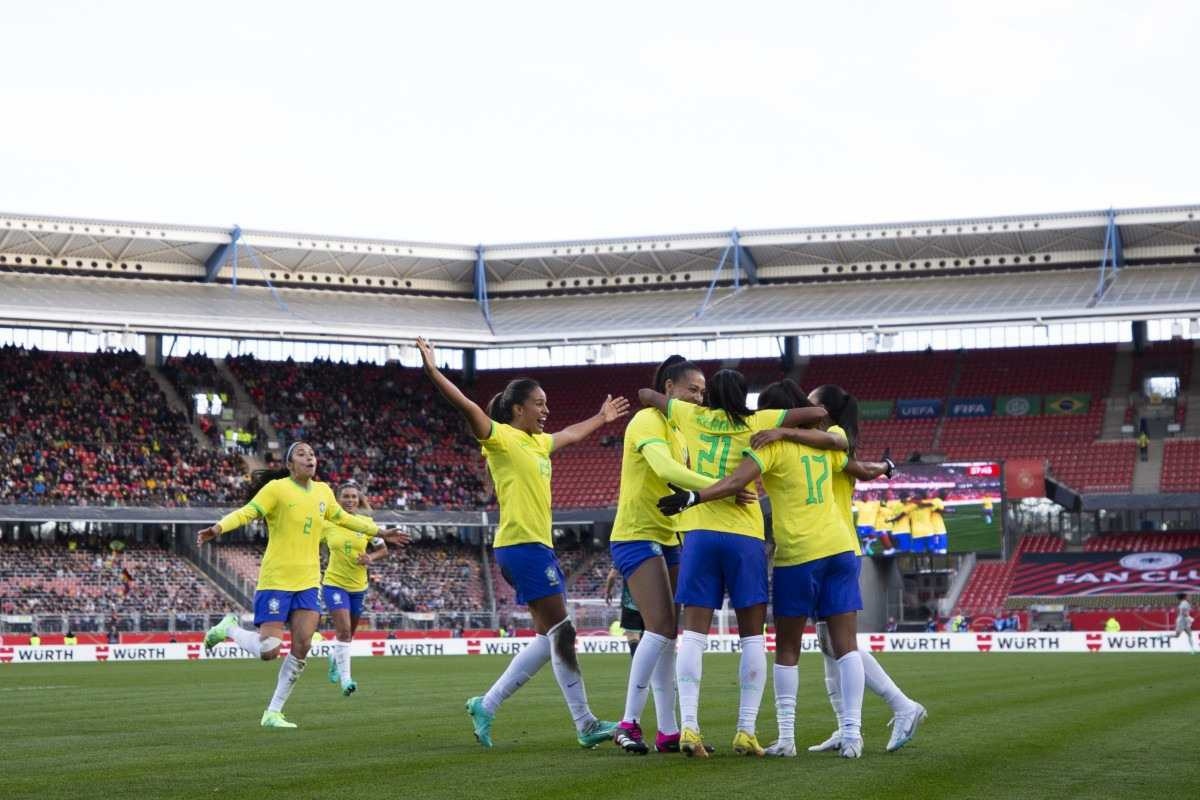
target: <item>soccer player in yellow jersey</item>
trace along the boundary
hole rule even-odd
[[[278,657],[286,627],[292,635],[291,652],[281,664],[276,690],[260,723],[265,728],[296,728],[282,715],[282,708],[305,667],[307,655],[319,621],[320,542],[325,523],[334,523],[374,537],[379,527],[369,518],[344,513],[328,485],[315,479],[317,460],[313,447],[301,441],[290,445],[285,456],[286,469],[258,471],[251,482],[249,503],[197,534],[198,546],[257,519],[265,519],[268,531],[268,544],[261,563],[255,598],[254,624],[259,628],[258,634],[240,628],[237,615],[229,614],[206,634],[205,645],[210,648],[230,637],[244,650],[267,661]]]
[[[935,531],[932,516],[933,508],[929,501],[931,495],[914,495],[913,510],[909,512],[912,537],[912,553],[934,553],[936,549]]]
[[[615,743],[629,753],[644,754],[649,751],[639,723],[649,689],[653,690],[658,728],[654,748],[660,752],[678,752],[680,735],[675,713],[676,613],[674,593],[680,562],[679,532],[682,521],[662,516],[656,505],[658,498],[668,492],[667,480],[689,489],[700,489],[716,481],[691,470],[687,442],[677,422],[670,421],[656,408],[643,408],[632,417],[625,431],[618,507],[609,544],[615,571],[621,575],[643,622],[643,631],[631,665],[624,716],[615,734]],[[668,398],[699,404],[703,399],[706,379],[699,367],[676,354],[663,362],[655,372],[654,389]]]
[[[535,642],[516,655],[506,670],[484,696],[472,697],[465,703],[479,743],[491,748],[491,725],[498,707],[549,661],[576,726],[578,744],[589,749],[612,737],[618,723],[601,721],[590,710],[575,651],[575,630],[567,614],[564,592],[565,578],[552,548],[551,517],[551,453],[587,438],[601,427],[629,414],[628,400],[608,396],[595,416],[549,435],[544,431],[549,412],[546,394],[535,380],[515,379],[491,400],[486,413],[437,369],[433,347],[422,338],[415,342],[422,355],[425,373],[441,394],[463,415],[480,444],[493,481],[500,510],[500,521],[493,545],[494,556],[504,578],[515,588],[517,601],[528,605],[537,635]]]
[[[326,524],[321,537],[330,554],[322,582],[321,595],[336,635],[329,658],[329,680],[339,685],[343,695],[347,697],[358,689],[351,672],[351,649],[354,633],[359,623],[369,583],[367,565],[387,555],[387,542],[402,545],[408,542],[408,534],[401,532],[386,533],[374,538],[338,524]],[[370,507],[362,487],[353,479],[339,485],[337,497],[343,509],[350,514],[370,512]]]
[[[911,525],[912,513],[916,508],[916,504],[912,502],[912,495],[906,492],[901,495],[900,500],[888,500],[888,520],[892,527],[892,540],[897,552],[912,552],[912,530]]]
[[[982,509],[985,523],[990,526],[993,522],[993,499],[989,496],[984,496],[982,503]]]
[[[722,606],[726,592],[737,615],[741,647],[739,671],[739,714],[732,748],[737,754],[759,756],[764,752],[756,739],[755,727],[765,681],[766,667],[764,628],[767,593],[767,566],[762,513],[759,503],[739,504],[732,496],[689,510],[675,600],[684,605],[682,640],[678,651],[676,671],[682,721],[680,749],[690,757],[708,755],[699,731],[698,709],[702,659],[714,611]],[[750,411],[746,405],[746,378],[734,370],[719,370],[708,383],[704,407],[645,388],[638,393],[642,403],[664,413],[668,422],[676,422],[684,434],[694,470],[707,477],[720,479],[736,471],[754,433],[781,425],[792,427],[824,417],[824,409],[805,409]],[[687,497],[695,493],[677,489]]]
[[[947,491],[943,489],[936,494],[928,497],[922,501],[922,505],[929,506],[934,539],[931,552],[945,555],[948,551],[948,535],[944,515],[946,511],[946,503]]]

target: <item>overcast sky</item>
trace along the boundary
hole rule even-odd
[[[3,124],[0,128],[0,211],[468,243],[503,242],[936,218],[1200,202],[1200,103],[1197,98],[1200,2],[655,2],[551,3],[421,3],[243,2],[20,2],[4,8]]]

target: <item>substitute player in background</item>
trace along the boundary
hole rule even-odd
[[[699,506],[687,517],[676,600],[684,606],[683,627],[676,672],[682,720],[680,748],[688,756],[706,757],[708,753],[699,732],[698,711],[703,656],[714,611],[722,606],[727,592],[737,617],[741,648],[739,668],[739,705],[737,727],[731,748],[739,755],[763,756],[764,752],[756,737],[755,728],[765,683],[766,659],[763,633],[768,595],[764,522],[759,503],[741,504],[731,497]],[[824,409],[796,409],[751,412],[747,407],[747,383],[742,373],[726,369],[714,374],[707,387],[704,407],[647,388],[638,391],[642,404],[657,409],[683,430],[695,471],[717,480],[737,471],[754,433],[781,425],[792,427],[824,417]]]
[[[282,662],[275,692],[260,721],[263,728],[297,728],[283,716],[282,708],[306,665],[305,660],[320,618],[318,588],[320,581],[320,541],[325,524],[334,523],[367,536],[377,535],[379,528],[370,518],[346,513],[340,506],[328,484],[315,480],[317,461],[313,448],[303,441],[290,445],[285,456],[286,469],[257,471],[251,483],[249,503],[197,534],[198,546],[257,519],[266,519],[269,541],[261,562],[254,600],[254,621],[259,633],[241,629],[237,615],[228,614],[206,634],[204,645],[210,648],[230,637],[244,650],[268,662],[279,655],[285,629],[291,630],[291,652]]]
[[[390,532],[374,538],[336,523],[326,525],[321,537],[329,552],[329,558],[322,582],[321,595],[337,636],[329,657],[328,677],[331,683],[339,684],[344,697],[350,695],[358,689],[351,672],[351,648],[354,633],[359,623],[369,583],[367,565],[387,555],[387,541],[399,545],[407,544],[409,536],[402,532]],[[352,514],[366,514],[371,510],[361,486],[353,479],[339,485],[337,496],[342,508]]]
[[[1191,616],[1191,606],[1185,593],[1179,593],[1177,596],[1179,603],[1177,607],[1177,613],[1174,638],[1178,638],[1180,634],[1184,635],[1187,641],[1190,653],[1194,655],[1196,653],[1192,631],[1193,620]]]
[[[501,518],[493,543],[494,556],[504,578],[515,588],[517,602],[528,605],[537,635],[534,643],[519,652],[485,695],[469,698],[466,704],[477,740],[485,747],[492,747],[491,726],[498,707],[549,661],[574,722],[579,745],[589,749],[610,738],[618,724],[599,720],[590,710],[575,648],[576,632],[565,607],[565,577],[553,550],[550,454],[583,440],[603,426],[628,414],[628,400],[608,396],[595,416],[550,435],[543,431],[549,412],[546,394],[537,382],[530,379],[513,380],[489,402],[487,414],[438,369],[433,348],[424,338],[416,340],[427,376],[442,395],[462,414],[480,445],[494,484]]]

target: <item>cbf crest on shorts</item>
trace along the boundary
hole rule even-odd
[[[332,596],[332,601],[335,603],[341,603],[341,596],[340,592],[334,592]]]
[[[650,551],[655,555],[662,555],[662,551],[661,546],[657,543],[651,543],[650,547]]]
[[[545,570],[545,574],[549,584],[555,586],[559,584],[559,579],[556,571],[553,566],[547,566]]]
[[[271,597],[269,600],[268,605],[270,613],[277,614],[280,610],[280,603],[279,599],[275,597]]]

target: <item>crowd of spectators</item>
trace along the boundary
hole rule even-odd
[[[273,426],[284,442],[309,441],[317,453],[319,475],[333,484],[352,477],[367,487],[372,505],[397,509],[451,509],[476,508],[489,503],[492,497],[483,482],[478,447],[471,439],[455,410],[440,400],[418,371],[391,364],[385,366],[317,361],[310,363],[256,361],[251,355],[228,359],[228,364],[258,406],[269,414]]]
[[[102,541],[89,545],[74,541],[67,543],[5,543],[0,546],[0,612],[7,614],[81,614],[101,616],[136,613],[165,614],[172,612],[212,612],[226,610],[229,604],[187,560],[167,550],[151,546],[113,546],[112,541]]]
[[[90,355],[50,353],[0,346],[0,504],[145,505],[164,506],[219,505],[237,501],[242,490],[244,467],[240,459],[204,448],[193,439],[185,416],[172,409],[135,352],[98,353]]]

